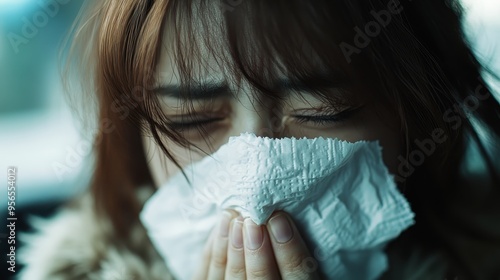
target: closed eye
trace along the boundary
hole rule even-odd
[[[325,113],[304,115],[295,114],[291,116],[296,120],[298,124],[302,124],[309,123],[316,125],[322,125],[334,123],[339,123],[347,120],[353,115],[361,110],[363,106],[359,106],[351,109],[347,109],[339,113]]]
[[[171,128],[180,132],[184,131],[198,128],[202,127],[221,121],[225,119],[225,117],[217,117],[219,118],[214,118],[200,119],[192,120],[185,122],[170,122],[170,124]]]

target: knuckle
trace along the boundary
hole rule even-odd
[[[284,264],[283,270],[291,272],[300,271],[301,271],[303,267],[303,264],[306,259],[308,259],[309,256],[305,254],[294,254],[290,256],[289,256],[287,260]]]
[[[248,279],[268,279],[271,274],[269,269],[267,268],[256,268],[249,271],[247,271],[248,277]]]
[[[227,256],[222,254],[213,254],[211,260],[211,265],[216,268],[225,268],[225,267],[227,263]]]
[[[227,272],[229,275],[231,280],[232,279],[244,279],[246,274],[245,268],[244,267],[240,267],[232,266],[227,268]]]

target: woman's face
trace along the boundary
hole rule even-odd
[[[400,130],[398,117],[382,110],[372,92],[350,93],[357,96],[348,100],[341,100],[340,91],[333,87],[328,90],[333,95],[337,95],[341,105],[331,106],[308,91],[295,91],[284,86],[281,88],[283,100],[279,102],[266,97],[243,81],[237,86],[221,73],[227,73],[226,69],[221,69],[219,64],[207,56],[205,67],[199,67],[193,69],[210,69],[197,71],[198,80],[194,81],[192,97],[189,101],[179,97],[179,72],[169,48],[164,47],[157,71],[160,77],[156,93],[160,98],[164,112],[173,125],[189,141],[202,150],[185,148],[166,138],[163,140],[167,148],[174,156],[182,167],[199,160],[208,154],[212,154],[232,136],[237,136],[244,132],[248,132],[273,138],[293,137],[300,138],[304,137],[311,138],[317,137],[336,138],[352,142],[363,140],[379,140],[383,150],[384,161],[393,175],[397,169],[397,157],[400,153]],[[155,185],[159,188],[174,174],[180,171],[173,162],[164,154],[148,132],[143,138],[144,149]],[[283,74],[277,83],[282,84],[290,78]],[[204,135],[198,128],[205,130]]]

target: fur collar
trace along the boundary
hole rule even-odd
[[[98,217],[94,214],[91,197],[87,194],[78,200],[74,206],[64,208],[53,217],[48,219],[32,218],[31,223],[36,230],[36,234],[26,234],[20,236],[23,245],[19,254],[19,259],[25,266],[20,272],[20,280],[43,280],[47,279],[56,280],[80,279],[101,280],[156,280],[173,279],[169,273],[163,260],[158,254],[151,244],[143,226],[137,223],[132,226],[131,238],[125,242],[117,242],[116,238],[112,236],[112,228],[108,220]],[[145,200],[145,187],[138,196]]]

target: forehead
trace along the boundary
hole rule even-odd
[[[202,5],[205,1],[188,1],[193,5],[185,5],[179,4],[169,8],[164,21],[160,54],[157,70],[159,80],[163,82],[174,83],[181,83],[181,77],[189,73],[190,78],[200,81],[207,80],[222,79],[227,71],[227,63],[222,63],[223,60],[228,60],[229,54],[227,48],[224,43],[224,35],[225,31],[224,22],[221,6],[214,1],[208,1],[214,4],[206,3]]]
[[[228,57],[227,49],[221,45],[215,46],[217,51],[213,51],[214,46],[207,46],[202,35],[198,33],[194,34],[196,37],[189,41],[185,38],[177,36],[172,27],[166,27],[164,33],[161,48],[160,57],[157,67],[157,75],[160,83],[177,84],[181,83],[181,78],[189,76],[189,81],[186,80],[182,82],[194,82],[227,80],[228,64],[223,62],[220,58],[223,52],[225,52],[224,56]],[[214,29],[214,33],[207,36],[217,36]]]
[[[272,88],[277,82],[287,79],[305,82],[314,80],[319,77],[335,82],[348,80],[348,73],[341,63],[331,62],[335,60],[345,60],[337,56],[332,48],[325,48],[321,50],[313,45],[328,38],[316,34],[316,37],[307,36],[302,32],[294,32],[293,28],[277,31],[272,28],[259,29],[265,20],[256,15],[247,15],[245,9],[253,5],[248,3],[240,5],[233,11],[229,11],[219,4],[212,1],[196,1],[191,5],[183,5],[181,1],[168,10],[164,23],[160,58],[157,65],[158,84],[181,84],[188,85],[192,83],[222,81],[237,85],[248,82],[258,88]],[[234,18],[236,13],[241,13],[237,20]],[[280,31],[291,31],[286,34]]]

